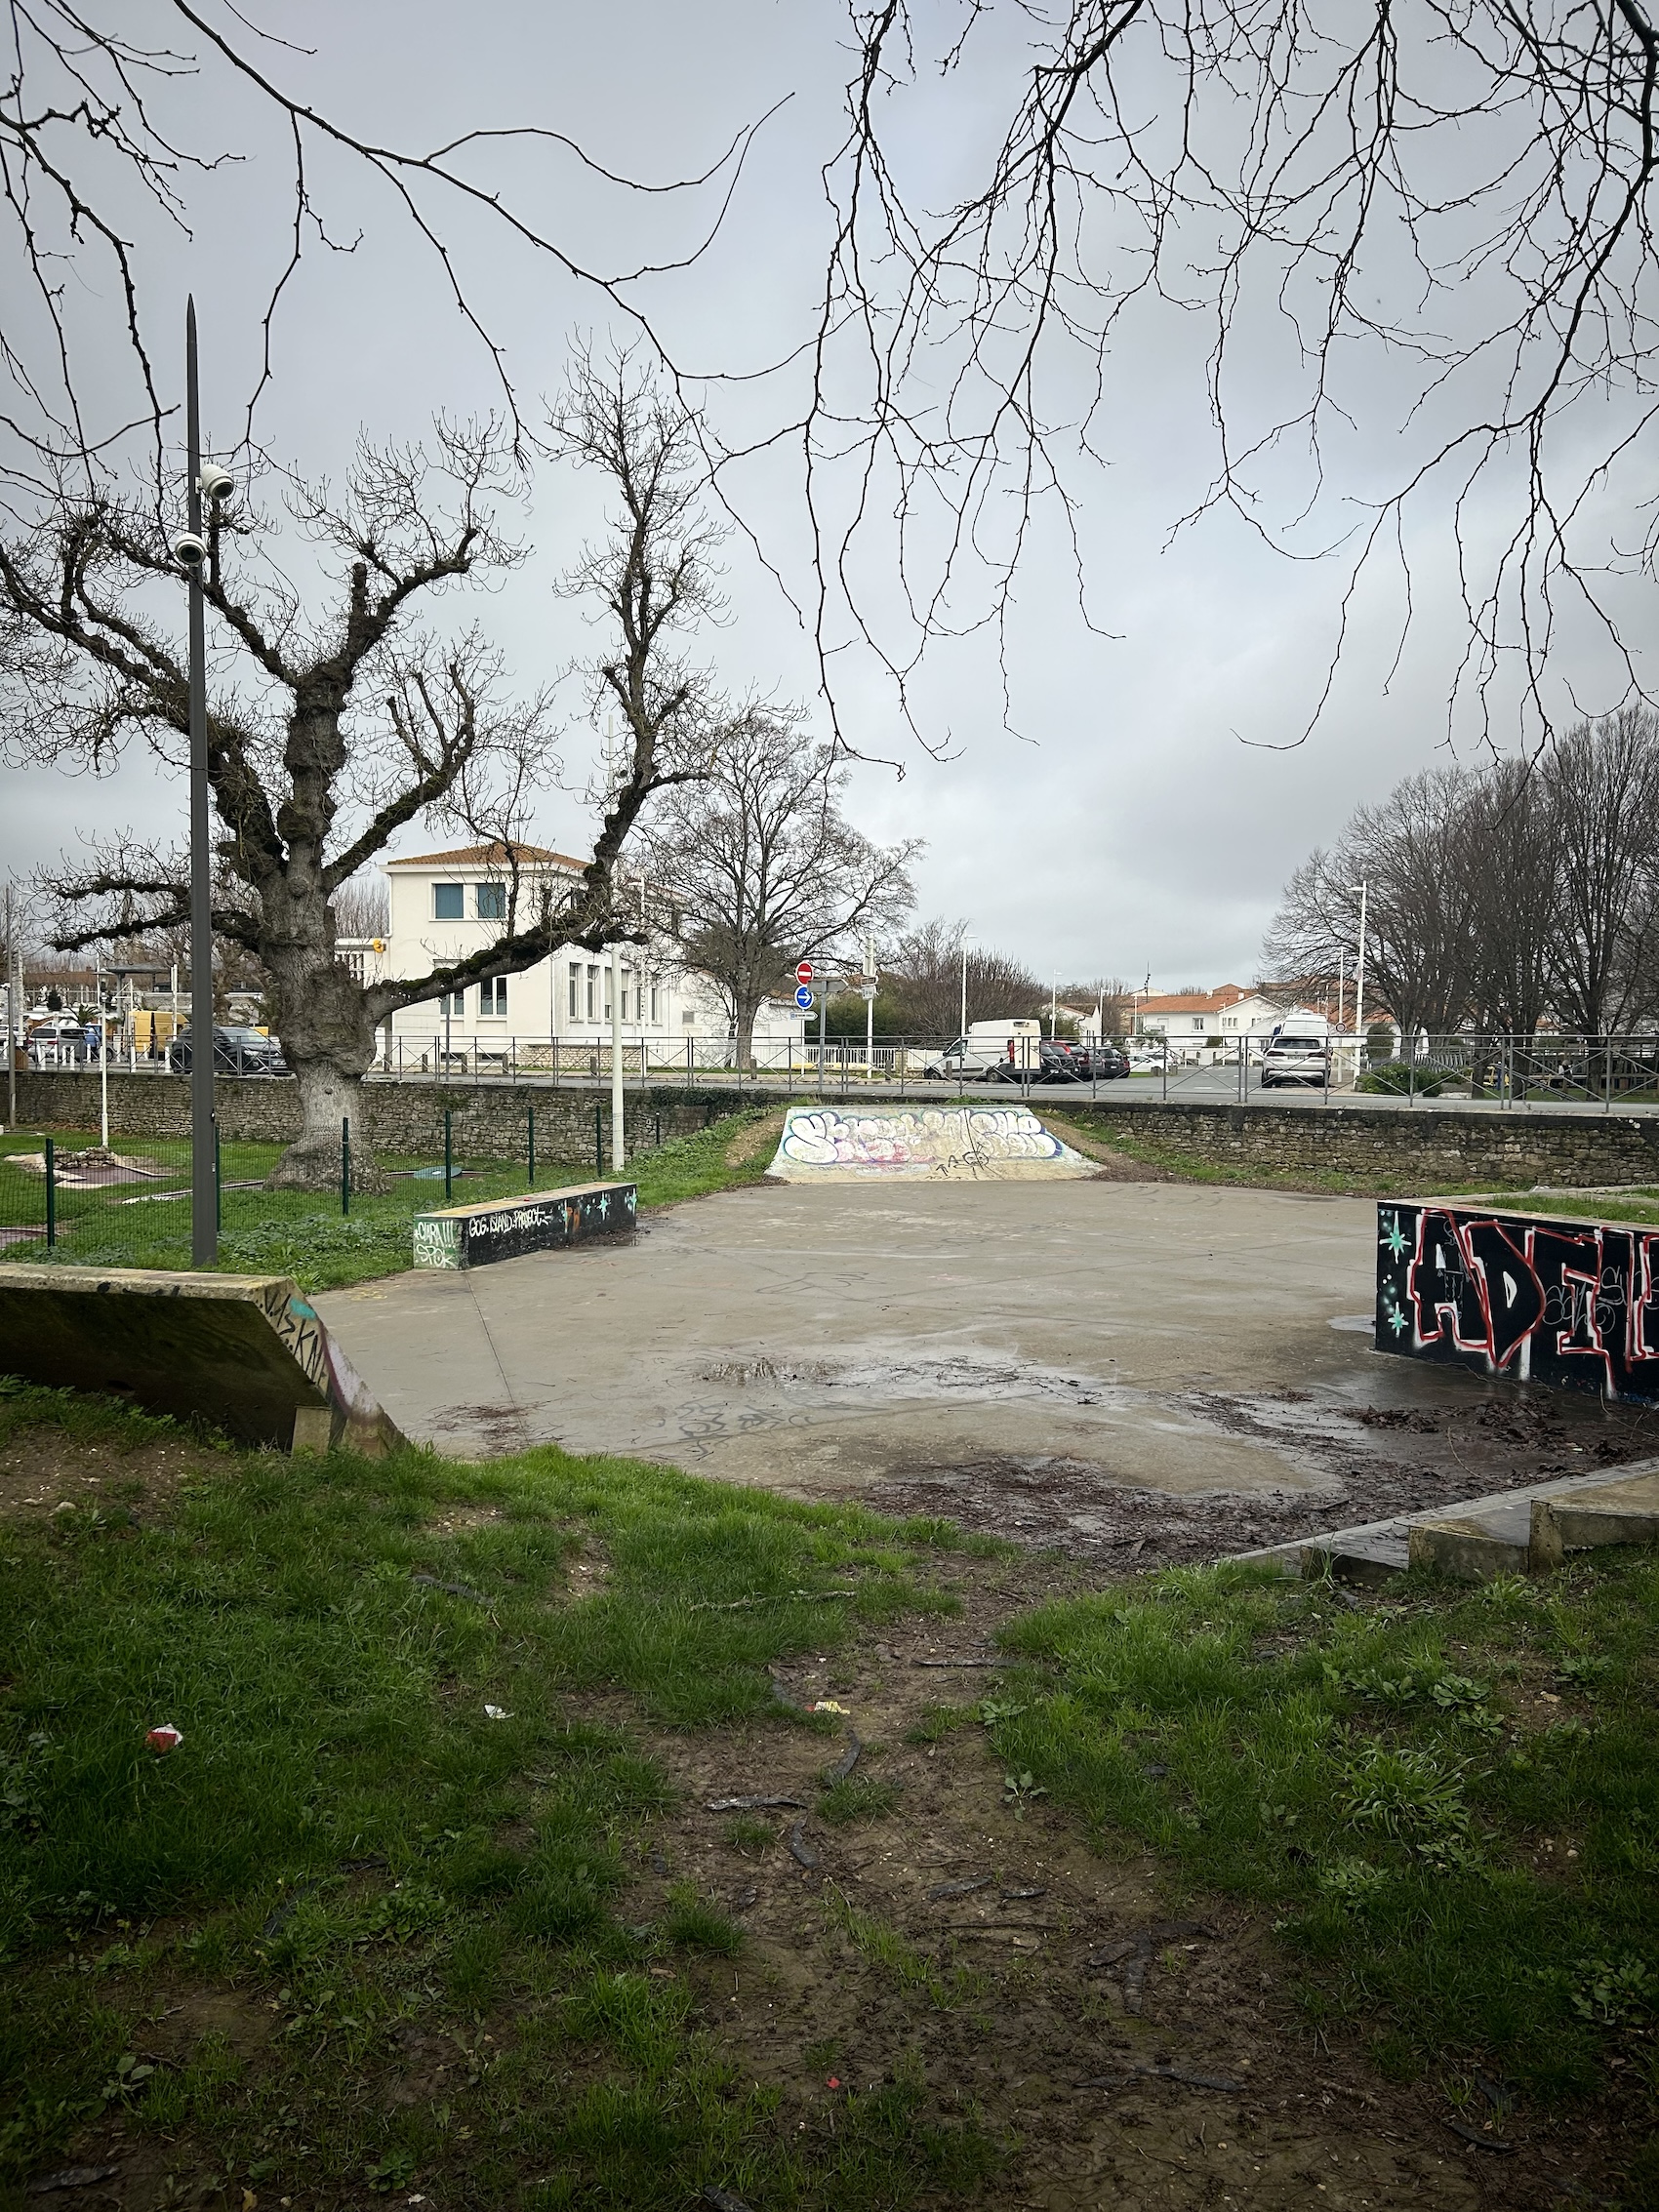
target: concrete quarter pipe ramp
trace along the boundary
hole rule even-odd
[[[1024,1106],[991,1105],[910,1108],[877,1107],[790,1106],[768,1177],[781,1181],[802,1183],[890,1177],[991,1181],[1080,1179],[1096,1174],[1092,1164],[1043,1127],[1039,1119]]]
[[[8,1264],[0,1269],[0,1370],[39,1385],[121,1393],[150,1411],[206,1418],[242,1443],[324,1450],[338,1443],[376,1457],[405,1441],[335,1343],[317,1312],[288,1278]]]

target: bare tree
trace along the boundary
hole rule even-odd
[[[920,843],[881,849],[853,829],[839,810],[847,773],[834,767],[830,745],[806,739],[800,712],[752,704],[721,730],[706,782],[683,784],[656,809],[646,840],[650,870],[680,913],[686,962],[713,979],[728,1002],[741,1067],[751,1065],[753,1025],[763,999],[784,991],[796,962],[889,933],[914,904],[908,870]]]
[[[342,886],[332,901],[337,931],[341,939],[365,941],[384,940],[389,935],[389,896],[384,877],[376,876],[354,878]]]
[[[1058,995],[1061,1001],[1074,1006],[1097,1008],[1101,1017],[1101,1035],[1120,1038],[1128,1032],[1134,998],[1133,986],[1120,977],[1098,977],[1090,981],[1061,985]]]
[[[965,923],[935,918],[901,940],[893,954],[894,985],[905,1032],[917,1038],[954,1038],[960,1022]],[[973,946],[966,953],[967,1022],[1007,1018],[1034,1019],[1047,1008],[1047,996],[1035,976],[1012,958],[993,949]]]
[[[820,543],[821,629],[839,620],[876,636],[902,682],[930,639],[970,622],[968,564],[985,579],[978,619],[1002,623],[1041,503],[1073,530],[1073,503],[1113,424],[1113,347],[1171,305],[1208,319],[1214,476],[1195,512],[1230,506],[1248,530],[1302,552],[1341,546],[1348,581],[1379,557],[1407,563],[1407,509],[1449,513],[1469,645],[1452,689],[1470,688],[1482,723],[1499,667],[1516,666],[1533,717],[1550,726],[1543,679],[1561,612],[1577,603],[1608,642],[1619,690],[1639,681],[1618,626],[1617,573],[1652,568],[1659,518],[1650,508],[1626,558],[1598,504],[1603,473],[1645,482],[1659,437],[1648,336],[1659,279],[1653,194],[1659,167],[1659,33],[1642,0],[1527,9],[1503,0],[1403,9],[1387,0],[1342,8],[1269,0],[1072,0],[1004,12],[970,0],[850,0],[856,44],[845,142],[828,180],[838,219],[822,300],[807,447]],[[1335,455],[1354,428],[1396,462],[1393,482],[1367,486],[1356,535]],[[915,155],[954,127],[968,184],[936,213],[936,164]],[[907,589],[897,592],[859,549],[897,511]],[[850,449],[860,463],[855,499],[833,497]]]
[[[1588,1034],[1606,1033],[1627,1026],[1659,1004],[1655,974],[1659,939],[1659,715],[1634,704],[1597,723],[1583,722],[1570,732],[1545,763],[1550,821],[1557,856],[1556,928],[1552,934],[1549,973],[1556,1013],[1568,1026]]]
[[[1551,983],[1559,938],[1560,851],[1548,778],[1523,760],[1502,761],[1467,790],[1463,809],[1462,865],[1470,886],[1471,958],[1471,1013],[1482,1027],[1504,1034],[1531,1035],[1551,1009]]]
[[[1339,951],[1347,953],[1351,975],[1357,947],[1358,889],[1366,884],[1368,999],[1385,1003],[1404,1035],[1448,1033],[1466,1020],[1474,983],[1472,923],[1475,904],[1466,865],[1464,810],[1468,779],[1449,767],[1407,778],[1380,806],[1357,809],[1332,852],[1316,852],[1293,874],[1264,945],[1264,963],[1270,973],[1304,976],[1336,974]]]
[[[434,300],[463,320],[503,398],[515,453],[528,444],[505,344],[488,324],[479,295],[506,250],[595,294],[623,327],[651,336],[639,280],[690,266],[718,231],[760,119],[749,122],[705,171],[676,181],[639,182],[593,162],[572,137],[544,123],[492,118],[432,146],[402,143],[350,113],[350,98],[321,103],[284,82],[302,52],[238,8],[210,9],[199,0],[153,0],[142,35],[121,0],[42,0],[8,10],[0,94],[0,247],[10,280],[0,366],[12,396],[0,413],[0,477],[22,506],[53,505],[58,467],[72,456],[84,490],[100,480],[111,454],[142,440],[159,501],[165,477],[169,377],[155,360],[157,294],[177,312],[176,270],[165,259],[192,230],[198,191],[265,130],[288,156],[263,164],[277,188],[253,198],[249,260],[268,251],[276,273],[262,315],[262,360],[245,403],[242,443],[252,446],[257,406],[271,379],[281,318],[308,255],[369,254],[388,239],[425,260]],[[586,262],[559,234],[571,199],[559,172],[575,162],[587,196],[609,194],[655,212],[711,189],[717,198],[702,233],[682,255],[659,249],[610,270]],[[507,185],[491,157],[507,141],[521,157]]]
[[[320,1188],[337,1174],[342,1116],[354,1116],[358,1175],[371,1187],[377,1175],[358,1103],[377,1029],[396,1009],[532,966],[568,942],[594,949],[636,929],[612,904],[616,858],[647,799],[699,767],[702,680],[674,655],[677,638],[708,603],[708,535],[696,518],[696,445],[686,414],[618,360],[604,369],[580,356],[550,434],[566,459],[602,474],[619,504],[604,538],[583,555],[568,587],[598,596],[611,631],[590,678],[622,711],[631,742],[605,807],[591,861],[574,884],[524,868],[519,846],[526,799],[552,764],[555,732],[548,696],[513,697],[498,657],[475,626],[435,630],[420,613],[445,587],[489,582],[518,558],[499,516],[518,482],[502,428],[440,426],[434,451],[362,449],[341,500],[292,478],[288,503],[321,554],[335,603],[315,620],[270,560],[273,534],[257,510],[215,522],[205,592],[211,616],[208,777],[220,832],[215,932],[255,958],[268,979],[270,1016],[298,1080],[303,1131],[273,1170],[272,1182]],[[140,504],[64,494],[51,516],[0,544],[0,751],[107,767],[133,733],[177,765],[188,731],[185,652],[166,619],[183,593],[165,535]],[[336,953],[336,898],[405,824],[425,816],[493,841],[506,887],[504,927],[494,943],[419,977],[361,985]],[[189,911],[182,857],[113,844],[56,881],[64,947],[182,925]]]

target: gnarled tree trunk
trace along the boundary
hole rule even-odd
[[[349,1121],[352,1189],[364,1192],[383,1191],[388,1186],[373,1155],[362,1080],[375,1056],[375,1028],[356,979],[334,956],[331,943],[326,947],[286,945],[270,964],[273,987],[272,1025],[295,1075],[302,1115],[301,1134],[286,1149],[267,1179],[267,1187],[337,1191],[341,1185],[344,1122]]]

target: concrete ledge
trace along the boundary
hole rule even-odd
[[[413,1230],[413,1258],[416,1268],[462,1269],[541,1251],[559,1249],[597,1237],[631,1234],[636,1225],[637,1190],[632,1183],[597,1182],[516,1197],[454,1206],[416,1216]]]
[[[0,1369],[41,1386],[114,1393],[175,1418],[204,1417],[240,1442],[294,1450],[345,1446],[378,1457],[405,1441],[333,1341],[320,1317],[290,1279],[139,1269],[95,1269],[9,1263],[0,1267]]]
[[[1408,1532],[1408,1562],[1411,1567],[1431,1569],[1452,1578],[1469,1581],[1488,1580],[1500,1574],[1524,1574],[1528,1563],[1528,1546],[1524,1538],[1517,1543],[1471,1518],[1443,1518],[1413,1522]]]
[[[1650,1475],[1600,1487],[1587,1495],[1538,1499],[1532,1503],[1529,1538],[1529,1563],[1536,1572],[1548,1572],[1564,1564],[1568,1554],[1607,1546],[1659,1544],[1659,1476]]]
[[[1559,1568],[1569,1555],[1605,1545],[1659,1544],[1659,1459],[1463,1501],[1454,1508],[1421,1511],[1233,1555],[1234,1560],[1315,1580],[1329,1573],[1338,1579],[1376,1585],[1410,1566],[1431,1569],[1459,1580],[1483,1581],[1502,1573],[1545,1573]]]

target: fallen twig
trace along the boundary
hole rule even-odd
[[[805,1810],[805,1800],[791,1795],[768,1794],[749,1794],[725,1797],[708,1802],[706,1809],[712,1813],[787,1808]]]
[[[487,1607],[491,1601],[485,1595],[467,1586],[443,1580],[424,1572],[412,1572],[410,1578],[412,1582]]]
[[[719,1610],[737,1610],[769,1603],[798,1600],[825,1601],[856,1598],[860,1593],[857,1589],[836,1588],[823,1590],[796,1589],[782,1592],[758,1594],[727,1601],[697,1601],[688,1607],[687,1611]]]
[[[1452,2116],[1441,2115],[1443,2124],[1459,2137],[1473,2146],[1492,2152],[1504,2154],[1513,2153],[1517,2148],[1513,2142],[1485,2134],[1479,2129]]]

